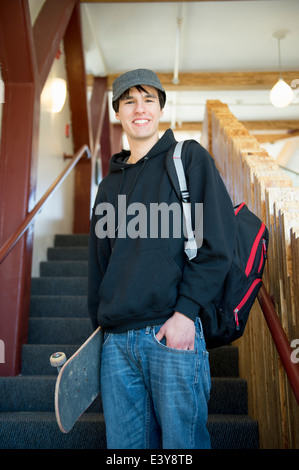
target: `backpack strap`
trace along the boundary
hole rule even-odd
[[[180,190],[180,195],[182,202],[189,202],[189,192],[187,186],[184,169],[182,161],[182,150],[184,142],[185,141],[181,141],[176,144],[172,157],[174,165],[178,179]]]
[[[171,149],[171,153],[169,152],[166,158],[166,167],[171,181],[178,196],[182,203],[184,222],[185,235],[187,239],[184,245],[184,250],[189,260],[191,260],[196,257],[198,248],[197,245],[192,227],[191,211],[191,207],[188,189],[182,159],[182,152],[184,141],[182,141],[177,143],[174,149]],[[175,172],[172,171],[174,167]]]

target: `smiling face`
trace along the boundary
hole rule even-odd
[[[120,121],[127,136],[129,143],[133,144],[136,141],[148,141],[148,143],[154,145],[159,138],[158,131],[159,120],[163,115],[163,111],[160,106],[159,98],[157,89],[150,86],[142,86],[142,88],[138,89],[134,87],[129,90],[119,102],[119,108],[116,117]]]

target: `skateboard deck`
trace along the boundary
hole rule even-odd
[[[52,365],[58,367],[59,371],[56,383],[55,392],[55,409],[56,419],[59,427],[62,432],[67,433],[71,430],[75,423],[97,397],[100,391],[100,376],[101,348],[103,340],[103,333],[100,326],[65,363],[59,368],[58,357],[65,357],[64,353],[56,353],[51,356],[50,361]]]

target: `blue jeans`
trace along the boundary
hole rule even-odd
[[[209,360],[199,318],[195,323],[195,350],[176,350],[168,347],[157,340],[155,335],[159,330],[161,325],[132,330],[119,334],[105,333],[102,352],[101,381],[102,400],[106,426],[107,448],[112,449],[197,449],[210,448],[210,437],[206,427],[208,412],[208,403],[211,385]]]

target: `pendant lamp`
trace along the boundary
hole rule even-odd
[[[289,106],[292,102],[294,98],[294,93],[291,87],[284,81],[282,77],[281,66],[281,58],[280,41],[285,37],[286,33],[285,31],[278,31],[273,34],[273,39],[277,39],[278,43],[278,48],[279,70],[280,77],[271,90],[270,95],[270,100],[272,104],[276,107],[281,108]]]

